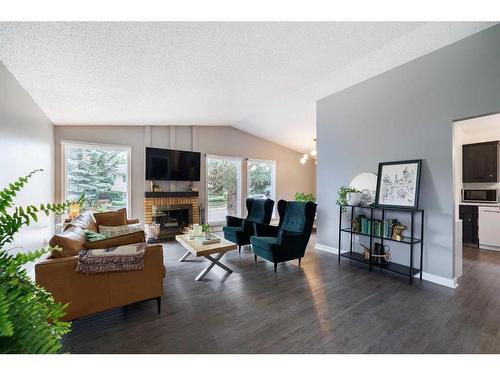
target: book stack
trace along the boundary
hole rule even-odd
[[[364,215],[359,215],[356,219],[358,226],[358,231],[364,234],[370,235],[371,234],[378,237],[391,238],[392,234],[392,225],[398,222],[396,219],[384,219],[386,220],[369,219]]]

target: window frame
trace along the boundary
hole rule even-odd
[[[250,183],[249,173],[250,169],[249,164],[252,162],[257,162],[268,163],[272,165],[272,175],[271,182],[272,184],[271,189],[273,195],[269,198],[276,202],[276,198],[277,190],[276,192],[277,180],[277,160],[272,160],[253,158],[246,158],[246,182],[245,201],[250,195],[249,193]],[[272,219],[277,219],[276,203],[273,209]]]
[[[76,146],[101,149],[105,149],[115,151],[125,152],[127,156],[127,204],[126,206],[127,212],[130,216],[131,211],[132,191],[132,186],[131,182],[132,178],[131,159],[131,153],[132,149],[130,146],[120,145],[115,145],[90,142],[78,141],[60,140],[61,148],[61,201],[67,201],[67,151],[69,146]]]

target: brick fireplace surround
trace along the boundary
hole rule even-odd
[[[192,224],[199,224],[199,199],[198,192],[146,192],[144,202],[144,224],[152,224],[153,206],[183,205],[190,204],[192,208]]]

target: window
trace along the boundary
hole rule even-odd
[[[66,200],[76,200],[84,193],[86,203],[97,210],[114,210],[122,208],[129,208],[130,186],[130,148],[119,146],[62,142],[63,196]]]
[[[208,212],[207,221],[211,224],[221,224],[225,222],[225,215],[240,216],[241,212],[241,170],[242,160],[238,158],[233,158],[214,156],[207,156],[206,162],[207,164],[207,204]]]
[[[275,200],[275,175],[276,163],[275,161],[253,160],[248,160],[247,169],[247,183],[248,187],[247,192],[249,198],[269,198]]]

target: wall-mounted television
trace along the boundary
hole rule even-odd
[[[183,181],[200,181],[200,166],[201,154],[198,152],[194,152],[165,149],[146,147],[146,167],[145,180],[160,180]]]

